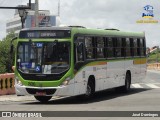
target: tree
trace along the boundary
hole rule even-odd
[[[15,35],[14,33],[11,33],[7,35],[6,38],[5,38],[1,41],[0,42],[0,73],[12,72],[11,66],[13,65],[13,61],[15,60],[11,60],[10,53],[10,47],[11,39],[16,36]]]

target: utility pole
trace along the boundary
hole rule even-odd
[[[35,27],[39,27],[39,18],[38,20],[39,14],[39,1],[37,0],[35,0]]]

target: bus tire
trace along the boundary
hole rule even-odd
[[[53,97],[51,96],[34,96],[36,100],[37,100],[43,103],[47,102]]]
[[[126,93],[130,91],[131,80],[131,76],[129,72],[127,72],[125,78],[125,85],[120,87],[116,88],[116,91],[119,92]]]
[[[131,80],[131,76],[129,72],[127,72],[126,75],[125,80],[125,84],[122,88],[122,91],[126,93],[130,91]]]
[[[95,92],[95,86],[93,82],[91,81],[93,80],[89,80],[87,86],[86,92],[84,96],[85,99],[89,99],[92,98]]]

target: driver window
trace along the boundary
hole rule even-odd
[[[77,43],[76,50],[77,48],[77,62],[84,61],[84,57],[83,50],[84,47],[82,42],[78,42],[80,43]]]
[[[74,47],[75,45],[75,61],[76,63],[81,62],[85,61],[84,60],[84,42],[83,44],[84,40],[84,36],[78,36],[77,38],[76,36]]]

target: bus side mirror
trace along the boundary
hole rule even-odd
[[[17,39],[17,37],[15,37],[11,40],[10,53],[11,54],[12,54],[14,49],[13,41]]]
[[[11,40],[10,53],[10,59],[11,61],[9,67],[10,69],[12,65],[13,52],[14,48],[13,41],[17,39],[17,37],[15,37]],[[12,69],[13,69],[13,68],[12,67]]]
[[[14,49],[13,43],[10,48],[10,54],[12,54]]]

